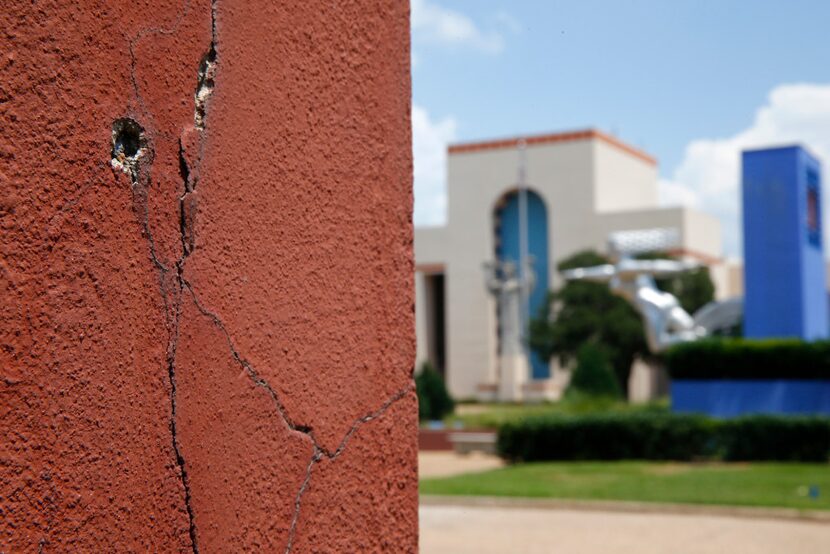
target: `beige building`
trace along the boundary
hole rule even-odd
[[[446,226],[415,229],[417,354],[419,363],[429,360],[444,374],[450,390],[456,398],[492,398],[498,389],[499,373],[498,316],[495,302],[485,287],[483,263],[499,258],[509,258],[515,239],[515,213],[520,138],[451,145],[448,152],[448,214]],[[676,254],[721,266],[721,232],[717,219],[689,208],[658,208],[657,163],[651,156],[599,131],[588,130],[526,137],[526,181],[529,192],[528,216],[530,252],[535,258],[539,282],[529,301],[538,303],[547,289],[559,287],[562,279],[554,269],[559,260],[586,248],[605,251],[607,236],[611,231],[669,227],[679,230],[680,244]],[[557,368],[541,367],[537,359],[525,386],[527,398],[557,396],[562,386]],[[715,268],[716,285],[728,276],[727,271]]]

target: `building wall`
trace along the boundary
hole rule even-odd
[[[548,288],[561,286],[561,278],[556,270],[558,261],[583,249],[606,250],[608,234],[613,231],[657,227],[678,227],[681,235],[680,251],[708,260],[719,260],[721,255],[720,230],[717,220],[688,209],[666,209],[657,207],[656,165],[650,157],[594,131],[527,138],[526,154],[528,186],[541,197],[546,207],[548,222]],[[480,384],[495,383],[497,376],[496,304],[485,289],[482,263],[494,260],[493,211],[501,198],[516,187],[519,158],[516,140],[507,140],[451,147],[448,162],[448,223],[446,227],[417,229],[415,239],[416,265],[424,274],[442,267],[446,275],[448,382],[451,392],[458,398],[475,397]],[[425,322],[419,319],[419,361],[428,354],[423,347]],[[419,295],[416,311],[425,309],[423,295]],[[621,192],[631,188],[630,198]]]
[[[707,262],[719,262],[721,253],[720,228],[717,220],[688,208],[657,208],[657,163],[649,156],[596,131],[580,132],[529,138],[526,142],[527,184],[544,201],[548,219],[548,288],[555,288],[563,284],[556,267],[559,260],[585,249],[606,250],[609,232],[658,227],[673,227],[680,230],[680,253]],[[448,163],[448,223],[446,227],[415,229],[415,247],[418,279],[439,267],[446,275],[447,344],[448,354],[447,380],[452,394],[461,398],[475,396],[480,384],[495,383],[497,376],[496,305],[485,289],[482,263],[494,259],[493,210],[501,198],[516,187],[519,159],[518,140],[505,140],[450,147]],[[427,321],[420,318],[418,330],[418,358],[423,361],[428,355],[425,342]],[[424,294],[419,294],[416,311],[425,311]]]
[[[594,155],[595,189],[595,211],[600,213],[613,211],[653,207],[658,204],[657,175],[657,164],[643,156],[637,156],[603,140],[593,141]]]
[[[0,12],[3,108],[0,261],[0,391],[3,399],[0,450],[0,552],[244,552],[417,550],[416,399],[413,391],[411,171],[408,3],[394,0],[247,2],[185,1],[61,3],[47,8],[13,1]]]
[[[515,149],[450,154],[448,162],[448,231],[450,248],[446,255],[448,378],[449,387],[457,397],[474,396],[479,384],[495,382],[497,369],[496,352],[496,317],[494,301],[484,287],[483,262],[494,260],[493,214],[496,204],[505,193],[516,187],[518,157]],[[593,204],[591,150],[589,140],[554,145],[529,146],[527,150],[528,183],[547,202],[549,238],[552,256],[556,256],[556,244],[553,240],[562,228],[580,222],[579,212],[586,214]],[[559,202],[550,202],[555,197]]]
[[[449,242],[449,233],[445,227],[423,227],[417,229],[418,239],[414,244],[415,258],[419,267],[417,269],[429,272],[440,271],[447,260],[451,246]]]
[[[719,271],[722,269],[724,277],[724,298],[728,297],[743,296],[744,278],[743,260],[728,260],[718,267]],[[825,272],[826,278],[825,285],[826,289],[830,290],[830,261],[825,264]]]

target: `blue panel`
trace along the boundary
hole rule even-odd
[[[753,338],[780,337],[798,337],[807,340],[826,338],[830,335],[822,234],[821,195],[821,173],[818,161],[800,146],[743,152],[743,220],[745,279],[745,336]]]
[[[534,258],[534,268],[536,275],[536,283],[529,299],[529,315],[534,318],[544,306],[548,283],[548,229],[546,208],[540,196],[534,192],[528,190],[527,197],[528,221],[528,254]],[[519,257],[519,197],[515,192],[508,195],[496,214],[497,234],[497,257],[503,261],[511,260],[518,265]],[[531,356],[532,376],[535,380],[550,377],[549,366],[533,351]]]
[[[671,385],[672,411],[680,413],[701,413],[723,418],[751,414],[800,414],[804,415],[821,414],[830,415],[830,381],[788,380],[675,380]]]

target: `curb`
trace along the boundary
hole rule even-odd
[[[513,497],[428,495],[420,495],[420,505],[483,508],[534,509],[591,511],[645,514],[655,513],[681,515],[718,516],[751,519],[771,519],[825,523],[830,524],[830,511],[804,510],[799,509],[682,504],[618,501],[517,498]]]

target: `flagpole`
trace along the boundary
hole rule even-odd
[[[529,292],[527,288],[528,232],[527,224],[528,220],[527,205],[526,160],[526,143],[524,139],[520,139],[518,143],[519,165],[518,169],[519,215],[518,221],[519,229],[519,264],[518,273],[521,283],[521,321],[522,327],[520,335],[522,339],[522,346],[526,351],[527,339],[527,330],[529,323]]]

